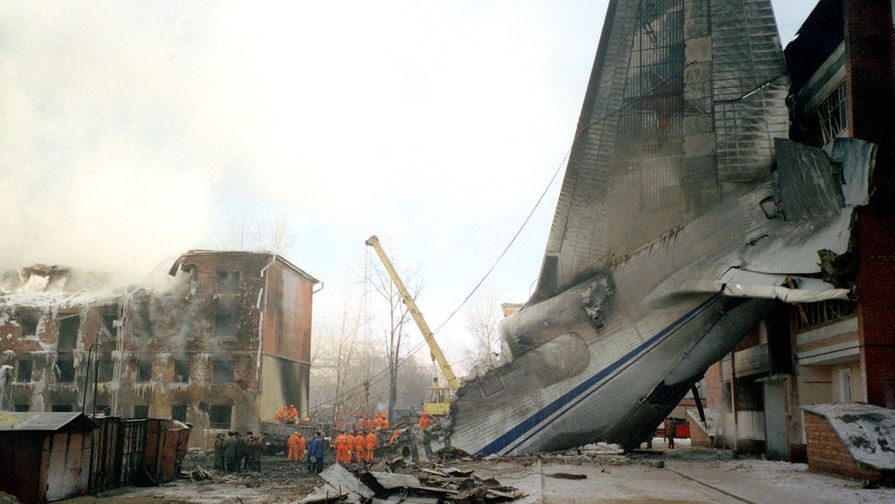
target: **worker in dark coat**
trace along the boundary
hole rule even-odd
[[[224,444],[225,438],[223,432],[216,435],[214,446],[214,468],[222,471],[225,467],[224,462]]]
[[[321,431],[317,431],[315,436],[308,445],[308,458],[311,465],[311,470],[319,474],[322,472],[324,464],[325,442]]]
[[[260,440],[260,437],[254,435],[249,438],[248,445],[248,458],[247,467],[249,470],[260,471],[261,461],[263,450],[263,446]]]
[[[239,435],[239,433],[236,433],[236,471],[239,472],[243,468],[245,460],[248,454],[248,446],[246,438]]]
[[[236,471],[237,457],[237,442],[234,432],[229,432],[227,438],[222,442],[225,466],[225,470],[232,472]]]

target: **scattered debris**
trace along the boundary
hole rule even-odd
[[[333,464],[321,473],[320,476],[328,485],[337,490],[339,494],[344,492],[368,499],[374,497],[374,492],[368,487],[358,478],[344,467],[338,464]]]
[[[201,466],[199,466],[189,473],[190,477],[193,481],[200,481],[207,480],[211,479],[211,475]]]
[[[580,480],[587,479],[587,475],[583,474],[578,474],[558,472],[557,473],[545,474],[544,476],[552,478],[560,479],[575,480]]]
[[[503,485],[495,478],[482,479],[474,474],[474,470],[434,465],[427,467],[409,466],[403,472],[375,471],[356,466],[345,467],[333,464],[320,475],[325,482],[298,503],[303,504],[344,501],[350,502],[413,503],[423,504],[442,502],[471,503],[511,501],[526,496],[515,488]]]

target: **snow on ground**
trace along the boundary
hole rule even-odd
[[[880,470],[895,470],[895,410],[888,409],[866,404],[845,403],[847,404],[827,404],[804,407],[804,411],[819,415],[827,419],[833,429],[848,449],[853,458],[867,465]]]
[[[785,502],[792,504],[804,502],[819,503],[843,503],[850,502],[877,503],[888,503],[895,502],[895,488],[864,489],[862,483],[855,481],[809,472],[807,464],[751,459],[738,459],[710,461],[674,461],[673,459],[668,461],[668,467],[684,475],[695,479],[703,483],[753,502]]]

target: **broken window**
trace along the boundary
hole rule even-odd
[[[173,405],[172,408],[171,417],[173,420],[177,420],[182,422],[186,422],[187,409],[187,405]]]
[[[77,339],[80,322],[80,316],[75,315],[67,317],[61,319],[59,325],[58,343],[57,348],[59,350],[71,350],[77,347]]]
[[[21,337],[37,336],[37,328],[39,321],[39,317],[35,312],[28,310],[17,310],[15,317],[21,328]]]
[[[106,352],[101,355],[98,361],[97,372],[97,382],[107,382],[112,381],[114,369],[111,353]]]
[[[26,383],[31,382],[32,378],[33,364],[33,360],[19,360],[18,363],[17,373],[16,378],[16,382],[22,383]]]
[[[190,377],[190,373],[189,362],[187,359],[175,359],[175,382],[183,382],[181,383],[189,382]]]
[[[57,357],[55,368],[56,378],[56,383],[70,383],[74,382],[75,372],[73,361],[70,356],[63,356],[61,355]]]
[[[215,318],[215,335],[218,337],[236,337],[236,318],[234,314],[230,313],[216,313]]]
[[[792,311],[795,321],[795,326],[796,330],[800,331],[817,326],[824,325],[853,316],[856,312],[856,303],[844,300],[827,300],[820,302],[799,304]]]
[[[133,408],[133,418],[138,419],[149,418],[149,405],[135,405]]]
[[[209,409],[209,423],[211,428],[220,429],[230,429],[232,406],[230,405],[211,405]]]
[[[215,360],[213,363],[213,383],[234,383],[234,361],[230,360]]]
[[[238,294],[239,292],[240,271],[217,271],[217,293],[222,294]]]
[[[115,323],[117,319],[117,314],[103,314],[102,316],[103,330],[110,336],[116,336]]]
[[[17,412],[27,412],[31,409],[29,404],[15,404],[14,407],[14,411]]]
[[[847,111],[847,101],[846,84],[844,80],[822,101],[818,107],[817,112],[819,122],[824,146],[831,144],[837,137],[841,136],[848,130]]]
[[[139,359],[137,365],[138,363],[138,374],[137,381],[141,382],[145,382],[150,381],[151,377],[151,371],[152,365],[151,360],[147,359]]]

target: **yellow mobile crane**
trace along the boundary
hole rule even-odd
[[[449,414],[450,402],[453,394],[459,387],[459,383],[443,353],[435,340],[432,332],[381,245],[377,236],[373,235],[365,243],[373,248],[381,260],[391,279],[395,285],[429,347],[433,360],[438,364],[448,383],[448,387],[443,387],[438,384],[437,378],[427,390],[423,408],[426,413],[440,416]]]

